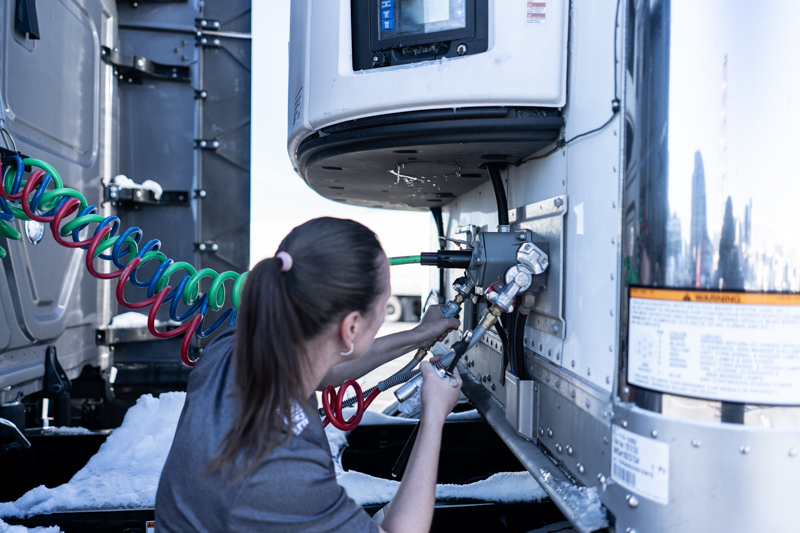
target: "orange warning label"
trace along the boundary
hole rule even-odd
[[[750,293],[734,292],[664,289],[633,287],[629,289],[631,298],[668,301],[681,301],[699,303],[730,304],[768,305],[800,305],[800,294],[794,293]]]

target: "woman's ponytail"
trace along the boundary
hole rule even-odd
[[[318,218],[297,227],[281,243],[279,251],[290,255],[291,268],[284,272],[286,258],[273,257],[259,262],[248,276],[237,321],[234,352],[237,412],[233,425],[223,441],[220,455],[211,463],[211,471],[236,463],[244,473],[292,434],[287,425],[291,419],[291,411],[295,402],[302,402],[303,376],[307,371],[308,360],[304,347],[327,327],[351,311],[368,312],[388,282],[380,273],[380,258],[383,252],[376,235],[364,226],[351,220]]]

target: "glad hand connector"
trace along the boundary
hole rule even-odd
[[[445,318],[454,318],[460,313],[462,305],[466,299],[470,297],[474,289],[475,285],[473,281],[467,273],[454,281],[453,288],[457,295],[440,309]],[[434,339],[424,347],[418,349],[414,357],[417,362],[421,362],[425,357],[428,351],[437,339]]]

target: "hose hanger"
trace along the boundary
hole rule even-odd
[[[188,356],[192,337],[205,338],[225,324],[234,324],[241,300],[241,295],[248,273],[225,272],[219,273],[211,269],[196,270],[191,264],[170,259],[161,251],[161,242],[155,239],[143,242],[143,231],[137,227],[128,228],[119,235],[120,221],[116,216],[103,217],[96,206],[88,205],[84,196],[76,190],[64,186],[61,178],[55,168],[41,160],[21,157],[17,152],[10,156],[5,149],[2,154],[0,197],[0,236],[15,240],[20,240],[21,234],[7,223],[16,220],[30,220],[50,224],[52,234],[57,243],[68,248],[81,248],[88,251],[85,263],[90,274],[99,279],[117,279],[116,296],[119,304],[128,309],[141,309],[149,306],[148,329],[156,338],[168,338],[184,335],[181,347],[181,360],[189,367],[197,362]],[[160,332],[155,327],[158,310],[168,303],[170,319],[183,325],[169,331]],[[146,289],[146,299],[138,302],[128,302],[124,297],[124,287],[129,282],[139,289]],[[137,275],[139,269],[152,261],[159,265],[150,279],[140,280]],[[97,258],[113,263],[116,270],[106,272],[94,266]],[[210,310],[221,313],[214,323],[205,328],[205,317]],[[223,311],[226,298],[225,284],[230,280],[232,305]],[[206,294],[200,294],[199,283],[206,278],[212,282]],[[82,240],[79,234],[90,225],[96,225],[92,235]],[[173,275],[179,276],[177,285],[174,289],[170,282]],[[6,257],[6,250],[0,247],[0,258]],[[179,312],[180,303],[187,309]]]

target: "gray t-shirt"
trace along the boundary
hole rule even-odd
[[[292,435],[289,441],[274,450],[244,478],[218,472],[206,474],[207,465],[217,454],[220,442],[230,429],[236,408],[233,396],[233,327],[229,327],[211,343],[190,375],[186,400],[173,443],[159,482],[155,508],[156,531],[161,533],[197,531],[204,532],[243,531],[318,532],[339,531],[376,533],[379,526],[355,503],[337,483],[327,438],[318,416],[310,406],[297,404],[292,414]]]

